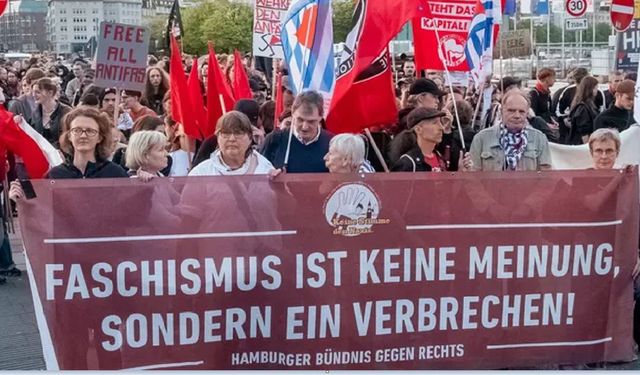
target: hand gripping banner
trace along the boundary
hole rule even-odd
[[[631,276],[638,250],[638,171],[591,171],[531,173],[383,174],[361,176],[315,175],[285,176],[272,182],[266,176],[158,179],[146,184],[135,180],[32,181],[38,197],[20,204],[21,227],[28,257],[35,306],[48,369],[80,370],[109,369],[485,369],[552,364],[570,364],[626,360],[633,356],[631,331],[633,296]]]

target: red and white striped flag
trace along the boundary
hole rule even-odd
[[[22,117],[16,116],[0,107],[0,143],[9,151],[22,158],[30,178],[35,179],[43,178],[52,167],[62,164],[63,160],[59,152],[41,135],[26,122]]]

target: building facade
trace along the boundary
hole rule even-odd
[[[30,53],[45,50],[47,46],[46,30],[47,0],[23,0],[18,4],[12,4],[0,18],[0,50],[8,52],[26,52]]]
[[[49,0],[47,19],[47,34],[50,49],[60,54],[68,54],[76,52],[86,52],[92,40],[95,41],[99,31],[99,24],[104,21],[136,25],[142,25],[142,0]]]

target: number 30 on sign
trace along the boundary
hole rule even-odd
[[[579,17],[583,16],[586,12],[587,8],[587,1],[585,0],[566,0],[565,7],[566,10],[569,15],[573,17]]]

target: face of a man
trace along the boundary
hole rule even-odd
[[[102,109],[103,109],[110,112],[114,110],[115,106],[116,98],[116,94],[114,93],[109,93],[104,96],[102,104]]]
[[[503,122],[508,130],[515,132],[519,131],[525,127],[528,124],[527,115],[529,108],[527,100],[520,95],[510,95],[503,104],[502,111]]]
[[[84,71],[81,65],[77,64],[73,66],[73,70],[74,76],[78,78],[82,78]]]
[[[444,131],[440,116],[435,118],[429,119],[421,121],[416,127],[415,131],[417,136],[424,141],[430,142],[436,144],[441,143]]]
[[[317,136],[320,130],[320,123],[322,118],[319,114],[318,107],[306,106],[302,105],[293,112],[292,119],[293,117],[292,124],[293,127],[304,142],[309,142]]]
[[[632,94],[628,94],[616,93],[615,96],[615,105],[619,108],[629,111],[633,110],[634,104],[634,95]]]
[[[591,146],[590,150],[593,162],[594,168],[597,169],[611,169],[614,165],[618,155],[618,151],[616,147],[615,141],[608,139],[601,141],[594,141]]]
[[[18,81],[18,79],[15,73],[11,72],[8,72],[7,77],[7,82],[12,85],[15,85]]]
[[[415,73],[415,63],[412,61],[408,61],[406,62],[405,62],[403,70],[405,78],[406,77],[414,77]]]
[[[149,77],[149,81],[154,88],[155,88],[159,87],[162,81],[162,77],[160,73],[157,69],[154,69],[150,71]]]
[[[621,74],[618,74],[610,76],[609,81],[609,89],[611,93],[615,93],[619,84],[623,81],[623,75]]]
[[[548,76],[544,81],[545,85],[549,88],[550,88],[554,85],[556,81],[556,77],[554,76]]]
[[[130,96],[123,92],[122,96],[122,100],[123,106],[126,109],[130,109],[134,108],[134,107],[138,101],[138,98],[134,96]]]

